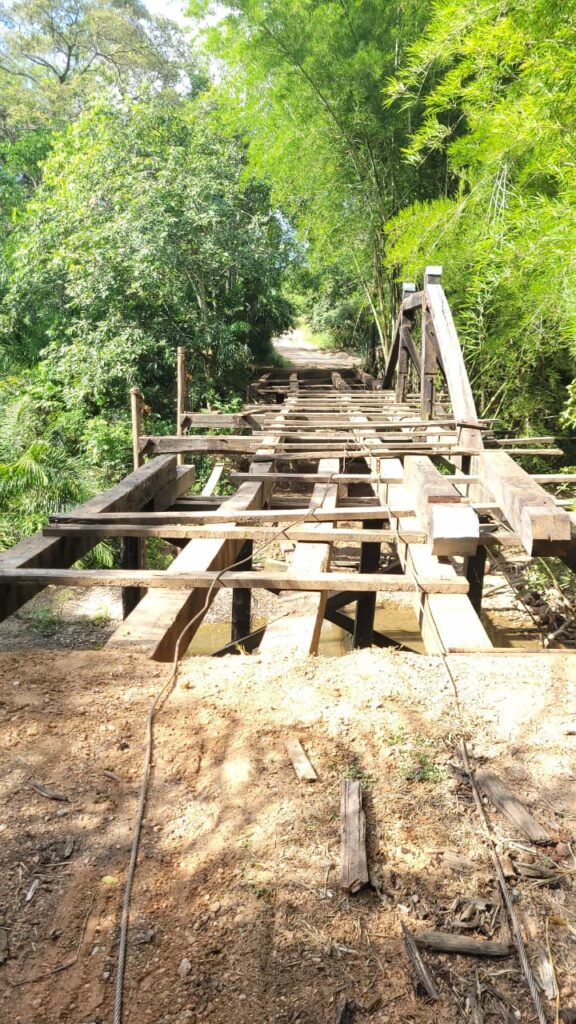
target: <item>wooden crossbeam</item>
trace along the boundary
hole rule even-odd
[[[388,505],[362,505],[333,509],[309,506],[303,510],[299,509],[278,510],[237,508],[228,500],[217,511],[207,512],[203,511],[146,513],[104,513],[97,515],[79,512],[75,515],[58,514],[51,517],[51,521],[58,524],[69,523],[102,525],[110,524],[161,526],[174,525],[183,526],[196,524],[223,523],[237,522],[241,523],[278,522],[294,521],[295,525],[303,526],[305,521],[309,524],[316,522],[336,522],[389,519],[390,511]],[[415,514],[413,506],[409,506],[404,514],[403,506],[407,502],[404,495],[401,501],[394,508],[394,515],[405,514]]]
[[[103,512],[114,511],[119,514],[144,507],[177,478],[176,459],[172,456],[165,456],[150,461],[127,476],[115,486],[74,509],[72,515],[97,515]],[[63,567],[70,566],[87,554],[97,541],[92,536],[78,537],[46,537],[40,532],[24,539],[10,549],[0,553],[0,568],[5,569]],[[29,586],[23,592],[16,583],[13,587],[4,586],[0,595],[0,621],[13,613],[43,587],[39,585],[35,590]]]
[[[266,629],[260,648],[262,654],[269,655],[279,651],[296,653],[313,654],[317,653],[326,602],[326,592],[310,595],[305,607],[300,606],[297,610],[288,605],[289,598],[281,596],[280,615],[287,605],[292,614],[279,618]],[[330,564],[331,547],[329,542],[320,541],[313,533],[321,528],[317,524],[312,529],[312,542],[298,542],[292,555],[289,573],[297,574],[305,581],[310,577],[327,570]],[[325,512],[334,511],[338,496],[338,485],[333,483],[317,483],[314,488],[311,501]],[[319,470],[328,474],[339,471],[339,461],[322,460],[319,464]],[[328,535],[338,532],[330,525]]]
[[[141,587],[163,590],[179,590],[208,589],[213,584],[226,588],[242,587],[278,590],[328,592],[350,586],[353,581],[354,590],[360,593],[377,591],[417,593],[467,594],[469,583],[462,577],[418,577],[417,582],[403,575],[369,573],[358,575],[342,572],[317,572],[305,575],[288,572],[253,571],[220,573],[216,571],[169,572],[165,570],[115,570],[39,569],[1,569],[0,574],[0,587],[14,584],[25,585]]]
[[[503,451],[482,451],[472,461],[471,469],[484,482],[474,487],[474,495],[481,497],[493,495],[513,529],[520,536],[523,546],[529,555],[561,555],[567,551],[571,538],[569,513],[558,507],[552,497]]]
[[[418,456],[407,456],[404,462],[404,486],[413,497],[417,514],[427,531],[432,553],[439,556],[447,556],[456,554],[471,555],[475,553],[479,540],[480,526],[478,516],[472,508],[462,503],[461,495],[451,483],[449,478],[441,475],[429,458]]]

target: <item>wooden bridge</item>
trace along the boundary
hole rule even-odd
[[[116,486],[64,515],[54,515],[43,531],[0,555],[1,618],[8,616],[46,585],[111,585],[123,588],[125,620],[109,641],[111,648],[134,647],[159,660],[170,660],[187,646],[219,588],[233,587],[230,650],[237,641],[250,650],[316,653],[323,620],[336,622],[353,635],[354,646],[393,646],[384,627],[373,628],[377,593],[408,592],[417,615],[425,648],[430,654],[493,649],[480,617],[486,549],[520,547],[530,555],[561,556],[570,566],[576,561],[570,514],[545,487],[575,479],[562,475],[529,475],[516,460],[531,455],[559,455],[552,438],[513,438],[499,436],[492,423],[478,416],[450,310],[440,280],[441,268],[428,267],[421,290],[406,284],[384,376],[380,381],[360,370],[268,369],[249,388],[248,403],[237,415],[186,409],[184,352],[179,352],[177,433],[173,436],[146,436],[140,426],[140,393],[132,391],[135,470]],[[213,496],[218,468],[201,495],[188,496],[196,472],[182,458],[202,454],[236,466],[229,479],[238,489],[228,498]],[[71,567],[104,537],[123,538],[123,568],[116,570],[81,570]],[[258,586],[279,593],[280,613],[266,628],[250,631],[251,591]],[[146,538],[163,538],[180,550],[164,572],[145,569]],[[292,545],[290,561],[283,572],[258,569],[253,562],[258,551],[279,541]],[[356,561],[339,568],[342,546]]]

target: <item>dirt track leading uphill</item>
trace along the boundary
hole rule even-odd
[[[124,1019],[131,1024],[176,1024],[180,1022],[334,1024],[336,1002],[342,994],[371,1012],[368,1021],[461,1022],[467,987],[478,976],[490,1020],[534,1020],[516,959],[498,962],[428,956],[442,993],[440,1005],[430,1006],[414,995],[401,940],[400,921],[414,929],[456,929],[463,899],[480,896],[489,904],[477,926],[506,941],[491,869],[468,790],[450,770],[459,728],[452,692],[440,659],[405,654],[364,652],[341,658],[283,662],[261,658],[191,659],[183,664],[178,686],[158,718],[153,775],[134,893]],[[87,1024],[111,1021],[117,926],[141,768],[145,715],[151,696],[166,677],[167,669],[131,655],[36,653],[0,656],[4,808],[0,862],[0,892],[10,957],[0,968],[0,1017],[11,1024]],[[576,832],[576,724],[574,720],[576,663],[569,655],[452,657],[476,758],[503,777],[549,831],[553,845],[544,851],[560,868],[553,888],[528,877],[514,882],[519,911],[533,918],[543,936],[546,918],[563,1005],[576,1005],[574,860],[569,846]],[[377,886],[349,899],[338,888],[340,778],[344,776],[360,778],[364,788],[370,864]],[[283,747],[287,734],[298,734],[320,777],[314,785],[298,784]],[[542,860],[543,852],[527,853],[508,841],[522,839],[497,812],[490,810],[497,836],[516,858]],[[35,781],[69,799],[49,800],[30,787]],[[49,973],[76,956],[78,961],[66,970]],[[181,979],[177,969],[186,958],[190,971]]]

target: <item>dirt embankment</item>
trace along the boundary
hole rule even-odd
[[[124,1020],[133,1024],[196,1022],[334,1024],[336,1002],[344,996],[358,1005],[355,1021],[462,1022],[468,989],[477,981],[487,1021],[534,1020],[516,957],[497,962],[428,955],[442,995],[433,1007],[414,994],[400,935],[402,920],[414,931],[440,929],[509,941],[490,862],[468,788],[451,768],[462,723],[478,761],[503,777],[551,835],[549,848],[527,850],[523,838],[494,808],[489,811],[501,849],[524,863],[556,865],[554,880],[519,875],[511,884],[519,911],[532,921],[545,948],[547,933],[563,1006],[576,1006],[576,906],[572,844],[576,828],[576,724],[575,719],[576,661],[565,655],[452,658],[465,720],[460,722],[442,660],[405,654],[364,652],[341,658],[283,662],[261,658],[193,659],[183,664],[176,689],[158,717],[153,772],[133,901]],[[0,1017],[11,1024],[102,1024],[111,1020],[118,921],[141,769],[146,710],[169,669],[135,657],[96,652],[62,654],[39,652],[0,656],[3,769],[0,859],[1,937],[7,937],[7,957],[0,967]],[[350,898],[338,888],[340,778],[355,777],[363,783],[371,872],[376,886]],[[319,776],[315,784],[298,784],[283,745],[290,733],[299,736]],[[67,799],[51,799],[31,786],[34,782]]]

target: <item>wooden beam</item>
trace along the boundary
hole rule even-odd
[[[142,432],[141,422],[142,396],[139,388],[134,387],[130,389],[131,423],[132,433],[133,468],[136,470],[142,465],[143,459],[139,444],[139,439]]]
[[[356,604],[353,639],[353,648],[365,648],[371,646],[373,641],[374,623],[376,604],[376,593],[369,593],[359,597]],[[363,574],[376,572],[379,566],[380,558],[380,544],[365,541],[361,545],[359,572]]]
[[[146,505],[176,477],[176,459],[172,456],[164,456],[150,461],[127,476],[115,486],[74,509],[71,514],[96,516],[102,512],[136,510]],[[10,549],[0,553],[0,569],[63,567],[70,566],[88,553],[97,541],[93,536],[74,536],[46,537],[39,532],[24,539]],[[16,585],[12,587],[3,587],[0,597],[0,621],[14,612],[43,587],[21,589]]]
[[[29,569],[0,569],[0,586],[16,583],[22,585],[145,587],[162,590],[181,589],[208,589],[217,580],[219,586],[226,588],[242,587],[292,591],[328,593],[351,584],[358,593],[383,591],[434,594],[467,594],[468,584],[464,577],[446,575],[435,577],[418,576],[417,581],[404,575],[368,573],[356,575],[344,572],[313,571],[306,575],[298,568],[297,572],[259,571],[244,572],[228,571],[223,575],[216,571],[127,570]]]
[[[211,526],[179,525],[155,526],[124,525],[120,523],[103,525],[93,524],[85,525],[71,524],[54,525],[43,528],[45,536],[91,536],[97,539],[108,537],[156,537],[168,540],[175,539],[199,539],[252,540],[264,543],[276,539],[296,542],[341,543],[395,543],[399,535],[397,529],[355,529],[339,528],[333,531],[328,525],[325,529],[287,524],[282,528],[235,525],[217,524]],[[408,531],[401,531],[401,538],[410,543],[425,543],[427,539],[426,531],[413,529]],[[491,542],[497,543],[497,539],[490,535]]]
[[[296,653],[315,654],[318,648],[326,601],[326,592],[309,597],[305,608],[300,604],[295,614],[288,614],[274,622],[267,628],[260,646],[260,653],[269,655],[281,651],[283,655],[289,652]],[[298,542],[291,558],[290,573],[300,574],[305,581],[311,576],[326,571],[330,564],[331,548],[329,543],[318,543]],[[338,496],[338,485],[331,483],[317,483],[312,493],[311,504],[326,512],[334,512]],[[319,471],[328,474],[339,470],[339,460],[322,460],[319,464]],[[286,609],[295,612],[289,597],[281,597],[279,615]]]
[[[406,456],[404,463],[404,487],[412,496],[418,516],[427,531],[432,553],[438,556],[448,556],[456,554],[471,555],[475,553],[479,542],[480,526],[478,516],[472,508],[462,503],[462,497],[450,481],[450,477],[442,476],[429,458],[422,456]]]
[[[464,361],[460,344],[448,302],[440,281],[442,267],[428,267],[425,276],[425,307],[429,312],[441,355],[453,412],[456,420],[475,425],[471,427],[463,428],[461,438],[463,447],[482,449],[481,432],[475,424],[479,423],[475,404]]]
[[[80,510],[75,513],[53,515],[50,520],[55,523],[70,523],[102,525],[109,524],[161,526],[176,525],[181,526],[214,523],[241,523],[292,522],[298,526],[320,522],[359,521],[389,518],[389,507],[385,505],[356,505],[344,508],[330,509],[315,506],[310,503],[303,509],[245,509],[237,506],[229,499],[222,504],[219,510],[210,512],[203,511],[150,513],[108,513],[94,514]],[[406,498],[404,493],[399,501],[395,497],[394,515],[415,515],[413,504],[405,510]]]
[[[492,649],[492,644],[467,595],[453,594],[435,595],[421,590],[413,596],[413,607],[420,626],[422,637],[427,653],[432,654],[444,653],[453,649],[462,650]],[[398,555],[405,572],[412,578],[419,581],[423,577],[434,576],[437,580],[454,581],[459,577],[451,564],[442,563],[431,552],[428,545],[398,543]],[[393,502],[393,486],[388,488],[388,500]],[[400,517],[399,524],[401,530],[406,524],[406,519]]]
[[[250,634],[251,616],[251,589],[238,587],[233,590],[231,617],[231,643],[239,643]],[[253,544],[252,540],[245,540],[237,559],[236,570],[248,571],[252,570],[252,562]]]
[[[182,436],[183,432],[183,416],[186,405],[186,349],[182,346],[177,346],[177,400],[176,429],[177,435]],[[182,465],[184,461],[183,454],[178,454],[178,464]]]
[[[342,779],[340,793],[341,843],[341,862],[340,887],[353,895],[369,883],[369,877],[366,850],[366,823],[362,803],[362,788],[359,781],[350,779]]]
[[[505,452],[484,450],[473,458],[471,469],[486,483],[474,487],[474,495],[479,497],[494,496],[513,530],[518,534],[527,553],[532,556],[545,555],[562,555],[569,549],[571,536],[569,513],[558,507],[553,498],[538,484]]]

